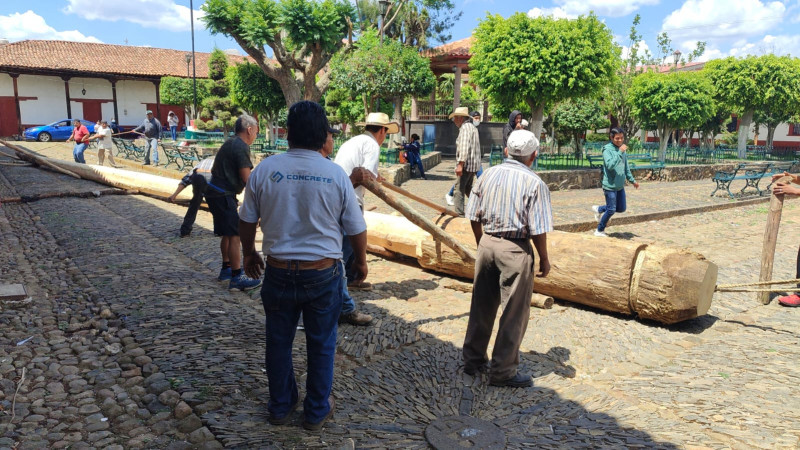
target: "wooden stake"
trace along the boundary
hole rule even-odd
[[[761,261],[761,265],[759,281],[770,281],[772,277],[774,258],[784,199],[785,194],[774,194],[774,190],[771,198],[763,242]],[[757,295],[762,304],[769,304],[771,300],[769,292],[759,292]],[[774,183],[791,183],[792,177],[785,176]]]
[[[554,301],[553,297],[544,295],[534,292],[533,291],[531,299],[531,306],[543,309],[551,309],[553,305]]]
[[[396,198],[384,190],[376,181],[371,180],[367,180],[361,183],[367,189],[398,211],[410,221],[424,230],[433,236],[434,240],[440,241],[454,251],[464,262],[472,264],[475,262],[475,257],[470,250],[427,218],[418,213],[405,202]]]
[[[68,175],[78,179],[82,179],[79,175],[71,171],[62,168],[50,162],[46,157],[42,157],[29,150],[23,148],[0,140],[0,144],[12,149],[19,155],[21,159],[33,162],[39,165],[45,166],[60,173]]]
[[[392,190],[420,203],[433,209],[440,213],[452,216],[453,217],[459,217],[459,214],[454,211],[447,208],[441,206],[401,188],[390,183],[386,181],[382,181],[381,184],[388,189]]]

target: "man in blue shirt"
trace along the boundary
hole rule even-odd
[[[366,260],[366,226],[348,175],[337,165],[320,154],[327,140],[328,122],[324,109],[315,102],[302,101],[290,106],[287,120],[289,152],[265,159],[253,171],[246,186],[239,227],[244,253],[245,272],[252,277],[259,277],[265,268],[261,295],[266,317],[266,363],[270,397],[268,407],[270,424],[281,425],[289,423],[300,400],[292,363],[292,346],[299,318],[302,312],[308,354],[306,396],[303,403],[304,429],[319,431],[334,412],[332,389],[334,358],[336,349],[337,327],[345,281],[342,259],[342,230],[346,233],[355,252],[355,264],[362,282],[368,271]],[[266,257],[266,265],[255,248],[256,227],[259,221],[263,235],[262,252]]]

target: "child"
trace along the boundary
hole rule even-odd
[[[416,133],[411,135],[412,142],[409,144],[403,144],[404,150],[406,150],[406,157],[411,166],[413,172],[415,164],[419,169],[419,171],[421,178],[427,180],[424,172],[424,168],[421,160],[420,151],[421,148],[419,140],[420,138]]]

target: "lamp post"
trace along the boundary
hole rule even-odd
[[[673,53],[673,57],[675,70],[677,70],[677,66],[679,61],[680,61],[681,54],[680,50],[675,50]]]
[[[383,39],[385,23],[385,17],[392,2],[389,0],[379,0],[380,11],[381,15],[380,41],[382,43]]]
[[[192,60],[192,55],[191,53],[187,53],[186,52],[185,57],[187,68],[187,78],[189,78],[190,77],[189,64]]]
[[[191,54],[192,58],[192,68],[193,90],[193,115],[197,117],[197,95],[196,72],[196,67],[195,48],[194,32],[193,19],[193,2],[194,1],[190,0],[190,20],[191,30],[192,52]]]

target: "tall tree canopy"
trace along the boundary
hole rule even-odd
[[[659,152],[659,160],[665,161],[667,144],[670,134],[676,129],[695,129],[706,123],[716,112],[712,95],[712,87],[706,76],[700,72],[677,72],[665,74],[646,73],[636,77],[633,81],[629,94],[634,113],[642,122],[655,124],[660,141]]]
[[[213,34],[222,34],[234,39],[264,72],[278,83],[288,106],[300,100],[319,101],[330,83],[328,65],[330,60],[341,48],[352,45],[352,21],[355,16],[355,11],[351,3],[345,0],[207,0],[201,9],[206,13],[202,19]],[[271,48],[275,60],[268,58],[266,47]]]
[[[279,86],[276,81],[266,76],[259,67],[251,63],[232,65],[227,70],[226,77],[229,83],[230,95],[235,104],[239,105],[249,112],[274,117],[285,107],[285,102]]]
[[[704,69],[713,85],[715,97],[740,115],[738,139],[738,157],[746,158],[746,146],[750,128],[756,111],[760,111],[767,115],[784,117],[793,115],[800,103],[800,64],[797,59],[787,56],[778,56],[770,54],[757,57],[736,58],[732,57],[709,61]]]
[[[194,91],[193,80],[189,78],[171,77],[165,77],[161,79],[159,87],[161,101],[165,104],[181,105],[188,113],[190,117],[195,118],[198,116],[198,111],[194,111]],[[210,80],[204,79],[197,79],[197,103],[202,105],[202,101],[209,95],[210,89]]]
[[[607,126],[608,121],[603,113],[600,103],[595,99],[587,98],[570,100],[559,103],[554,109],[552,113],[553,121],[553,126],[560,132],[572,136],[575,146],[575,151],[576,155],[582,154],[581,137],[586,130]]]
[[[406,95],[426,96],[435,88],[436,80],[430,68],[428,60],[420,55],[417,50],[393,40],[386,40],[381,44],[375,30],[365,32],[357,41],[355,50],[345,54],[337,55],[332,62],[332,79],[335,86],[364,97],[364,115],[376,107],[375,100],[379,98],[394,98],[398,109],[402,104],[402,98]]]
[[[474,33],[475,40],[471,61],[471,79],[487,93],[491,100],[509,106],[523,101],[530,107],[532,118],[531,130],[538,135],[541,131],[545,105],[554,104],[567,98],[596,95],[614,76],[618,67],[619,51],[614,45],[610,29],[592,14],[571,20],[548,17],[532,18],[522,13],[518,13],[506,19],[498,15],[488,15],[479,25]]]
[[[200,113],[201,117],[210,119],[205,125],[207,129],[220,128],[226,133],[233,125],[239,112],[239,108],[234,103],[230,96],[229,82],[226,76],[228,65],[227,56],[219,49],[214,49],[211,54],[208,62],[209,70],[209,94],[202,102],[203,109]],[[197,120],[195,124],[200,127],[204,126]]]

